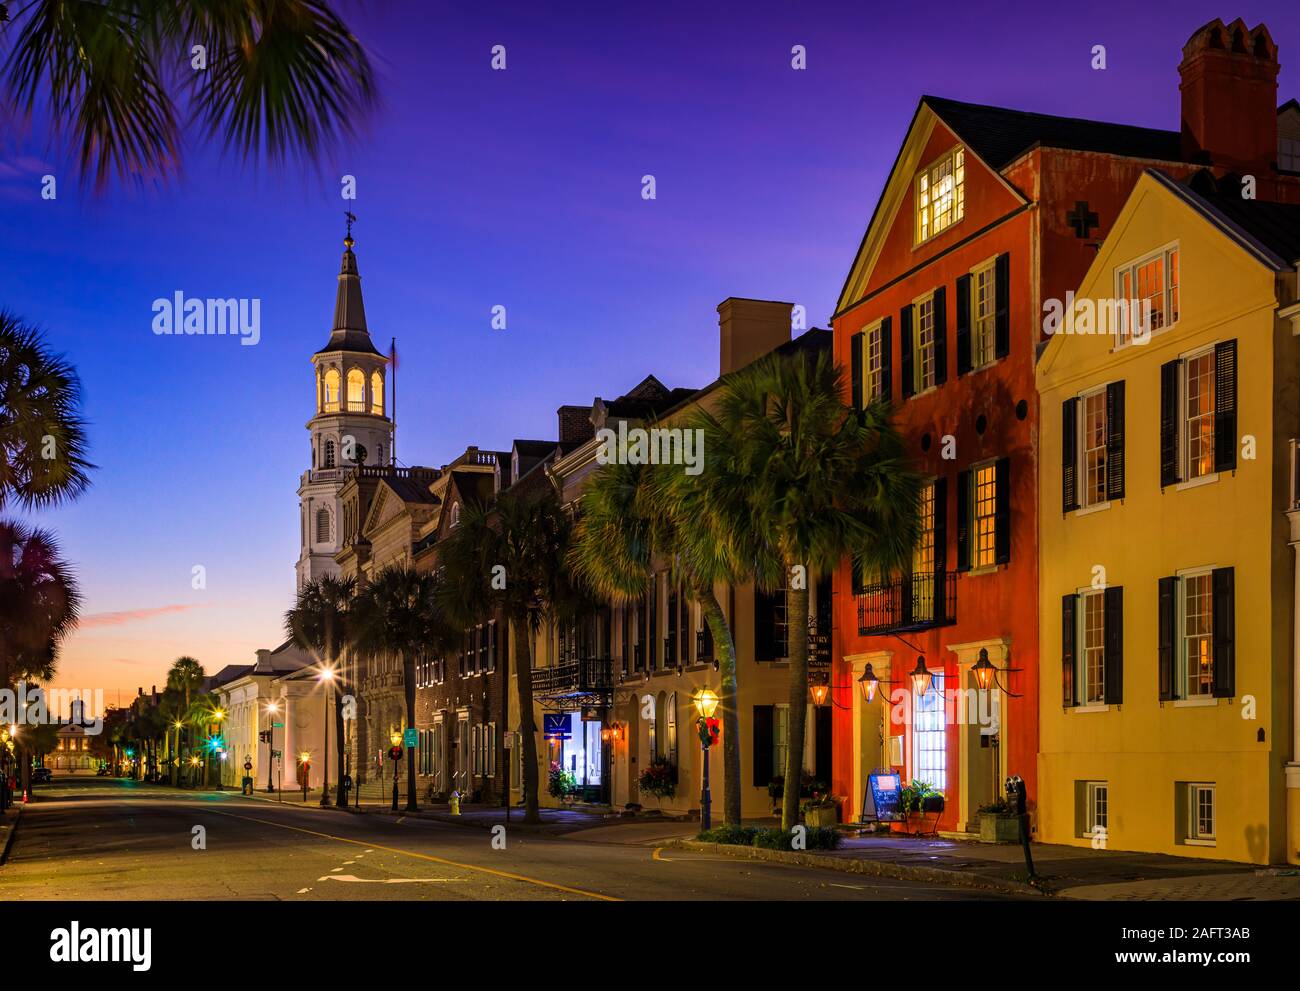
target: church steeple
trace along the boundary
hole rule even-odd
[[[331,335],[326,345],[319,353],[341,351],[357,353],[379,354],[369,335],[365,314],[357,262],[353,249],[354,241],[351,234],[351,227],[355,219],[354,215],[347,211],[347,233],[344,240],[345,248],[337,281],[336,302]]]

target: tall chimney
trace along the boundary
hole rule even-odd
[[[587,440],[594,436],[594,429],[590,419],[592,410],[592,406],[564,405],[557,409],[559,438],[560,443],[581,442]]]
[[[720,376],[743,367],[791,339],[791,319],[793,303],[729,297],[718,305],[720,336]]]
[[[1184,159],[1245,173],[1271,173],[1277,157],[1277,80],[1279,69],[1277,48],[1263,23],[1250,30],[1239,17],[1227,26],[1218,18],[1198,29],[1184,46],[1180,72],[1182,150]]]

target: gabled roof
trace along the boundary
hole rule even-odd
[[[1207,172],[1198,173],[1189,183],[1177,182],[1159,171],[1148,168],[1147,174],[1185,201],[1229,236],[1270,266],[1279,270],[1295,264],[1300,260],[1300,205],[1242,199],[1241,195],[1221,195],[1219,183]],[[1237,181],[1235,177],[1228,177],[1229,189]]]

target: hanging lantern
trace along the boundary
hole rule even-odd
[[[868,703],[874,702],[878,692],[880,683],[878,677],[873,673],[872,665],[868,662],[862,675],[858,680],[858,684],[861,690],[864,700]]]
[[[978,659],[972,670],[980,689],[987,691],[993,686],[996,678],[996,669],[989,660],[987,649],[981,648]]]
[[[910,674],[915,697],[920,699],[928,692],[932,684],[933,676],[926,667],[924,655],[918,655],[916,666]]]
[[[817,706],[823,706],[826,702],[829,690],[829,685],[824,682],[818,682],[810,685],[810,692],[813,703]]]

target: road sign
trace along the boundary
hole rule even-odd
[[[406,748],[415,748],[418,744],[418,731],[414,728],[407,728],[403,731],[403,743]]]

